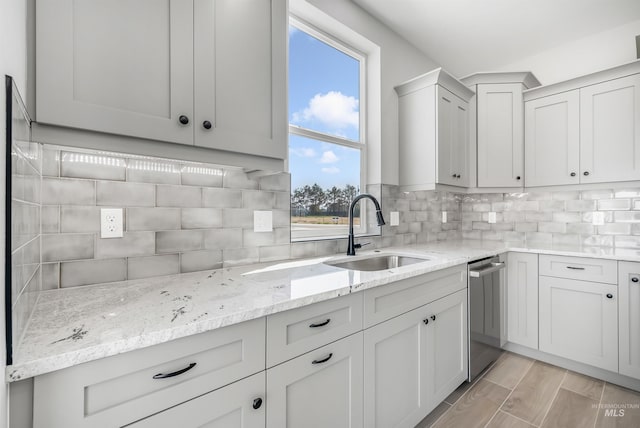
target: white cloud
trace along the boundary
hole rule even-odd
[[[331,91],[325,94],[316,94],[309,102],[309,106],[301,111],[293,113],[292,118],[292,122],[297,123],[307,122],[316,120],[333,129],[343,129],[352,126],[357,128],[359,121],[359,102],[355,97],[343,95],[341,92]]]
[[[295,156],[304,157],[308,157],[306,158],[314,157],[318,154],[316,152],[313,148],[309,148],[301,147],[299,148],[290,148],[290,153],[297,155]]]
[[[322,156],[318,162],[326,164],[331,163],[335,163],[339,161],[338,155],[337,157],[334,152],[330,150],[323,152]]]
[[[340,169],[334,166],[332,167],[321,168],[321,170],[323,173],[330,174],[336,174],[340,172]]]

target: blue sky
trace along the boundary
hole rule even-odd
[[[290,27],[289,36],[290,41],[289,78],[289,119],[290,123],[306,128],[354,140],[358,140],[359,126],[359,62],[355,59],[297,29]],[[292,177],[292,190],[305,185],[317,183],[324,188],[343,187],[348,183],[358,187],[360,180],[360,169],[359,150],[312,140],[290,134],[290,170]]]

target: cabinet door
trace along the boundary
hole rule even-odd
[[[286,89],[286,65],[287,15],[286,0],[195,0],[194,32],[195,70],[195,145],[282,159],[285,158],[287,146]],[[208,130],[204,123],[208,121],[210,125]]]
[[[640,379],[640,311],[637,309],[640,308],[640,263],[623,262],[619,262],[619,353],[619,373],[628,376]]]
[[[332,427],[339,428],[351,428],[362,427],[363,364],[362,359],[362,333],[360,332],[267,370],[267,395],[269,409],[267,413],[267,426],[271,428],[291,427],[318,428]]]
[[[636,180],[640,179],[640,120],[640,74],[613,80],[580,89],[580,183],[608,182]]]
[[[616,285],[540,276],[539,281],[539,350],[615,372],[618,371],[618,294]]]
[[[430,304],[426,308],[431,321],[425,326],[427,335],[426,342],[427,350],[425,382],[426,392],[430,402],[428,407],[430,411],[438,405],[468,377],[468,342],[467,333],[468,329],[467,316],[467,290],[462,290]]]
[[[579,155],[580,138],[579,133],[579,90],[574,90],[533,100],[525,102],[525,182],[527,187],[554,185],[578,184],[580,180]]]
[[[38,65],[36,71],[36,118],[38,122],[193,145],[193,128],[191,124],[183,125],[178,119],[183,115],[193,121],[193,0],[106,0],[84,1],[62,0],[36,0],[36,60]]]
[[[462,290],[448,296],[377,325],[364,331],[364,343],[365,367],[364,371],[365,409],[364,415],[366,427],[413,427],[467,378],[467,323],[466,290]]]
[[[538,350],[538,254],[509,252],[508,256],[507,275],[507,333],[508,341]]]
[[[523,109],[522,84],[482,84],[477,86],[477,113],[478,187],[522,187],[524,180],[524,116]]]
[[[191,428],[205,427],[210,428],[259,428],[265,426],[265,373],[262,372],[174,407],[127,426],[135,428]]]
[[[438,85],[437,90],[437,136],[438,140],[437,147],[438,155],[437,159],[438,183],[464,187],[468,187],[469,183],[468,162],[468,103],[459,98],[449,91]]]

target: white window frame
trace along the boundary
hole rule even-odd
[[[367,69],[367,56],[339,39],[330,35],[290,13],[288,24],[310,35],[343,53],[359,61],[359,141],[342,138],[289,123],[289,133],[314,140],[334,144],[360,150],[360,193],[366,193],[367,161],[367,146],[366,142],[367,118],[367,95],[366,91]],[[348,232],[346,226],[306,231],[294,231],[292,224],[291,237],[291,242],[326,239],[345,238]],[[360,208],[360,225],[354,226],[354,234],[359,235],[367,235],[367,226],[366,205],[362,204]]]

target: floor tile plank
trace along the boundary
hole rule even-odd
[[[513,389],[533,363],[533,360],[526,357],[520,356],[506,351],[498,360],[492,368],[485,374],[484,378],[509,389]]]
[[[492,417],[509,394],[508,389],[483,379],[481,379],[439,419],[434,426],[442,428],[449,427],[461,427],[470,428],[483,427]]]
[[[502,407],[502,410],[535,425],[540,425],[546,413],[550,406],[556,392],[563,380],[566,370],[536,360],[522,380],[513,391],[511,395]]]
[[[596,419],[598,411],[598,401],[591,399],[587,397],[566,389],[560,388],[542,425],[543,428],[575,428],[592,427]]]
[[[597,418],[596,427],[601,428],[635,428],[640,427],[640,393],[610,384],[606,382]]]
[[[415,428],[429,428],[452,406],[446,402],[442,402],[428,415],[419,423],[417,424]]]
[[[534,426],[502,411],[498,411],[491,421],[486,427],[489,428],[534,428]]]
[[[581,374],[570,371],[569,370],[561,386],[563,388],[572,391],[599,402],[602,394],[602,390],[604,386],[604,382]]]

